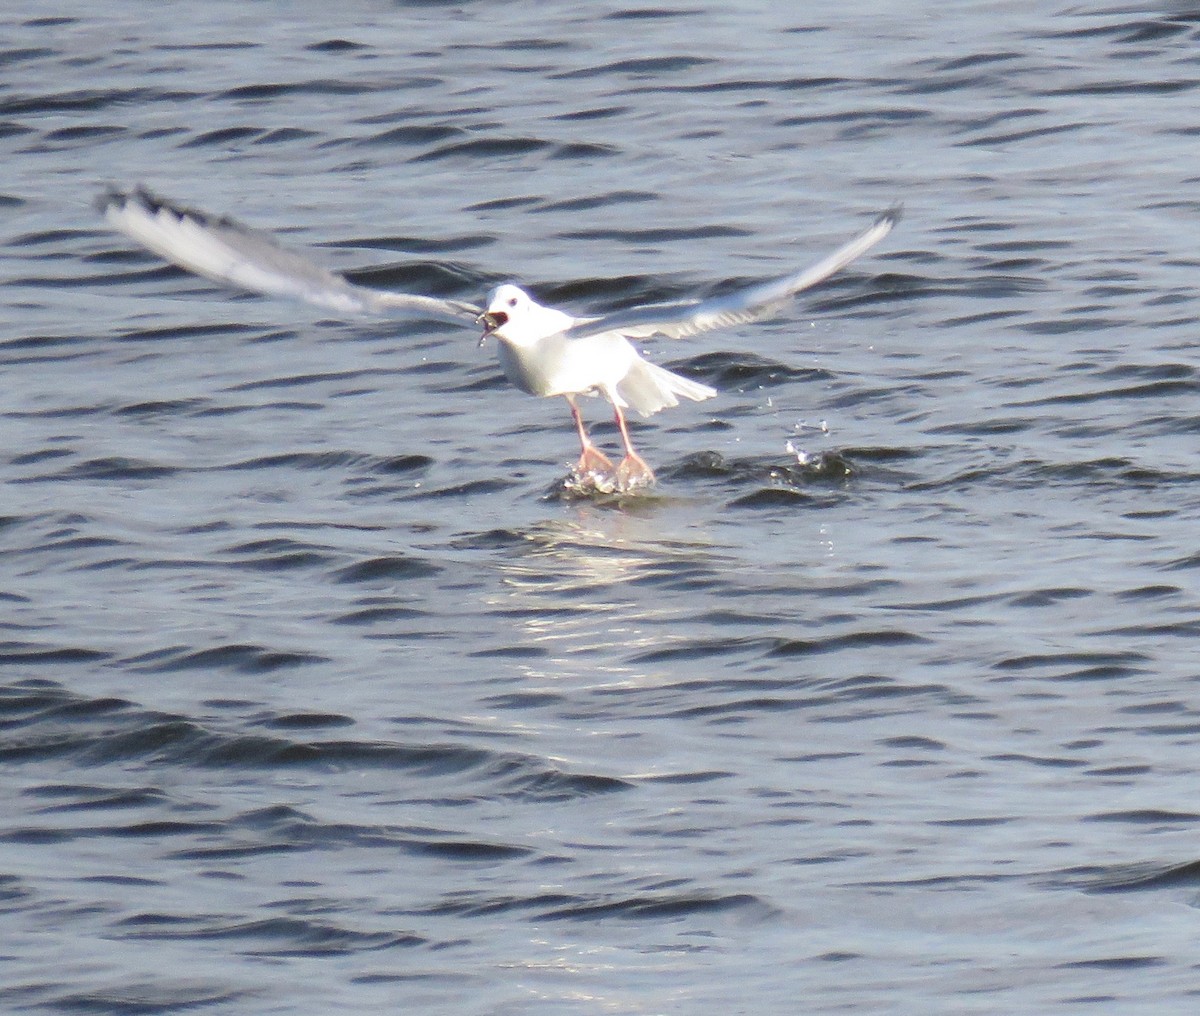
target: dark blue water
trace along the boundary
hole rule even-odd
[[[6,281],[0,323],[0,1008],[47,1013],[899,1013],[1192,1012],[1199,1003],[1200,552],[1197,169],[1200,18],[1187,6],[869,5],[839,15],[782,4],[375,4],[9,5],[0,16],[0,268]],[[342,321],[293,305],[225,293],[162,264],[103,227],[90,203],[102,185],[135,183],[271,230],[365,283],[474,300],[503,279],[576,311],[683,297],[804,265],[903,199],[907,217],[887,242],[776,321],[649,348],[650,356],[723,392],[639,423],[635,435],[661,480],[655,494],[622,501],[563,499],[556,491],[577,449],[564,404],[515,393],[470,330],[420,322]],[[587,400],[597,439],[617,443],[602,406]]]

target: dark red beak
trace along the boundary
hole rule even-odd
[[[506,323],[508,319],[508,315],[502,311],[496,312],[486,312],[482,314],[476,319],[476,323],[484,325],[484,330],[479,341],[479,346],[482,347],[488,336]]]

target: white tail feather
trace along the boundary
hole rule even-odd
[[[715,396],[718,392],[710,387],[680,376],[639,357],[617,386],[616,393],[620,398],[623,405],[631,406],[643,416],[648,416],[665,408],[678,405],[679,396],[694,401],[701,401]]]

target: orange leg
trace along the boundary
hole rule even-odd
[[[597,473],[607,476],[612,476],[613,466],[608,457],[593,444],[588,435],[579,410],[573,395],[566,395],[577,430],[581,445],[581,455],[576,468],[576,473],[582,477]]]
[[[617,487],[621,490],[630,490],[637,487],[653,485],[655,481],[654,473],[645,461],[633,450],[624,415],[619,407],[614,402],[614,417],[620,431],[624,445],[625,454],[616,471]]]

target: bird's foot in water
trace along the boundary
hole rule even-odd
[[[626,455],[617,467],[614,475],[616,488],[619,492],[628,492],[655,485],[655,475],[646,462],[639,456],[631,452]]]
[[[570,493],[583,496],[614,493],[617,489],[614,465],[608,457],[596,447],[589,444],[584,449],[578,462],[568,477],[564,481],[564,489]]]
[[[584,451],[571,475],[564,482],[564,489],[572,494],[583,496],[621,494],[630,493],[653,486],[656,482],[654,473],[645,461],[635,454],[627,454],[615,468],[607,457],[595,447],[588,447]]]
[[[614,474],[614,468],[610,459],[595,446],[589,444],[583,450],[575,469],[576,476],[583,478],[594,476],[601,478],[611,478]]]

